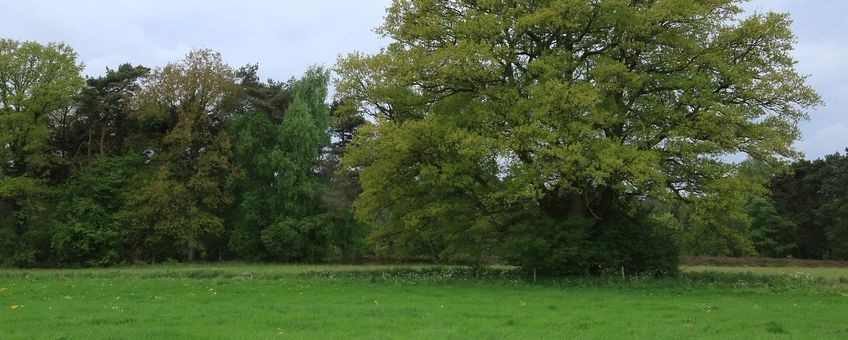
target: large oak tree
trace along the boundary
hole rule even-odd
[[[663,245],[627,247],[642,233],[654,233],[626,225],[650,223],[636,212],[643,198],[688,200],[701,203],[693,210],[718,212],[736,200],[737,183],[729,182],[735,167],[725,159],[739,153],[773,164],[798,155],[790,146],[800,135],[796,124],[807,117],[805,111],[820,100],[797,71],[791,53],[794,41],[788,15],[771,13],[743,16],[736,0],[395,0],[379,33],[394,42],[376,55],[353,54],[339,62],[338,96],[357,102],[374,123],[362,129],[346,160],[350,166],[362,167],[361,178],[364,191],[356,205],[359,218],[378,225],[374,238],[391,251],[423,252],[454,258],[522,254],[519,263],[556,269],[632,264],[649,248]]]

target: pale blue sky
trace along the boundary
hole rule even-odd
[[[189,48],[209,48],[222,52],[226,61],[235,66],[259,62],[261,76],[284,80],[300,74],[311,64],[333,66],[338,56],[358,50],[371,54],[387,43],[371,31],[380,24],[390,0],[316,0],[306,1],[284,0],[243,0],[238,2],[214,0],[122,0],[104,1],[29,0],[4,2],[0,16],[0,37],[20,40],[63,41],[73,46],[87,67],[86,74],[99,76],[107,67],[114,67],[123,62],[153,66],[180,59]],[[745,6],[750,11],[772,11],[789,12],[794,20],[793,28],[798,37],[797,49],[794,53],[799,62],[798,68],[802,73],[810,75],[809,82],[824,98],[825,105],[811,113],[810,121],[802,123],[804,138],[795,145],[810,158],[843,151],[848,145],[848,17],[848,0],[753,0]]]

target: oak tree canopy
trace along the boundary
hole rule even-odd
[[[645,201],[680,199],[700,204],[701,210],[721,209],[740,187],[730,181],[735,170],[727,156],[743,154],[773,165],[799,154],[790,146],[800,136],[797,125],[820,100],[797,71],[791,53],[795,40],[787,14],[772,13],[744,15],[736,0],[395,0],[378,32],[394,42],[376,55],[352,54],[339,63],[338,95],[357,103],[359,110],[370,116],[373,123],[361,130],[346,158],[348,166],[360,167],[363,192],[356,204],[357,216],[377,226],[375,237],[388,251],[401,252],[424,249],[444,258],[473,259],[491,255],[520,258],[517,263],[559,270],[594,270],[605,265],[639,266],[649,248],[664,247],[657,241],[663,225],[661,216],[645,216]]]

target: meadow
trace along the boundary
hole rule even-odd
[[[0,339],[106,339],[229,338],[262,339],[295,338],[438,339],[598,338],[827,339],[848,338],[848,275],[845,268],[813,268],[815,272],[803,273],[811,268],[756,269],[744,268],[684,267],[681,276],[662,280],[648,277],[567,278],[535,280],[508,268],[471,269],[459,267],[406,266],[206,265],[185,266],[169,265],[132,268],[63,270],[0,270]]]

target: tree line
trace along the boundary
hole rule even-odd
[[[76,53],[67,45],[0,39],[0,266],[97,266],[142,262],[218,260],[298,262],[358,261],[366,256],[421,257],[440,262],[477,264],[493,259],[550,274],[617,271],[675,273],[678,254],[846,259],[846,156],[836,154],[810,163],[790,146],[800,136],[797,125],[820,100],[797,71],[790,53],[794,43],[788,15],[769,13],[743,17],[737,1],[586,1],[508,2],[395,0],[378,32],[393,42],[376,55],[350,54],[334,66],[336,96],[328,99],[329,70],[316,67],[289,81],[259,80],[257,64],[232,68],[213,50],[192,50],[181,60],[153,68],[123,64],[99,77],[83,78]],[[737,164],[726,159],[737,153],[750,158]]]
[[[226,259],[290,261],[348,261],[362,255],[364,228],[353,220],[349,206],[356,193],[355,177],[339,169],[339,158],[361,118],[341,115],[342,111],[326,103],[329,71],[312,67],[301,78],[283,82],[258,80],[256,64],[235,69],[224,63],[219,53],[208,50],[192,50],[184,59],[154,69],[126,64],[110,69],[103,76],[84,79],[75,53],[68,45],[2,40],[0,44],[0,153],[0,264],[7,266],[89,266],[121,263]]]
[[[686,255],[729,256],[758,256],[776,258],[796,258],[807,259],[848,260],[848,221],[845,217],[848,185],[848,151],[844,154],[836,153],[814,160],[800,159],[776,170],[754,160],[748,160],[741,163],[737,175],[745,181],[756,184],[755,189],[743,193],[740,201],[722,211],[717,211],[712,218],[723,223],[722,228],[708,227],[691,217],[690,207],[677,203],[653,202],[653,213],[673,215],[679,231],[678,241],[682,253]]]

